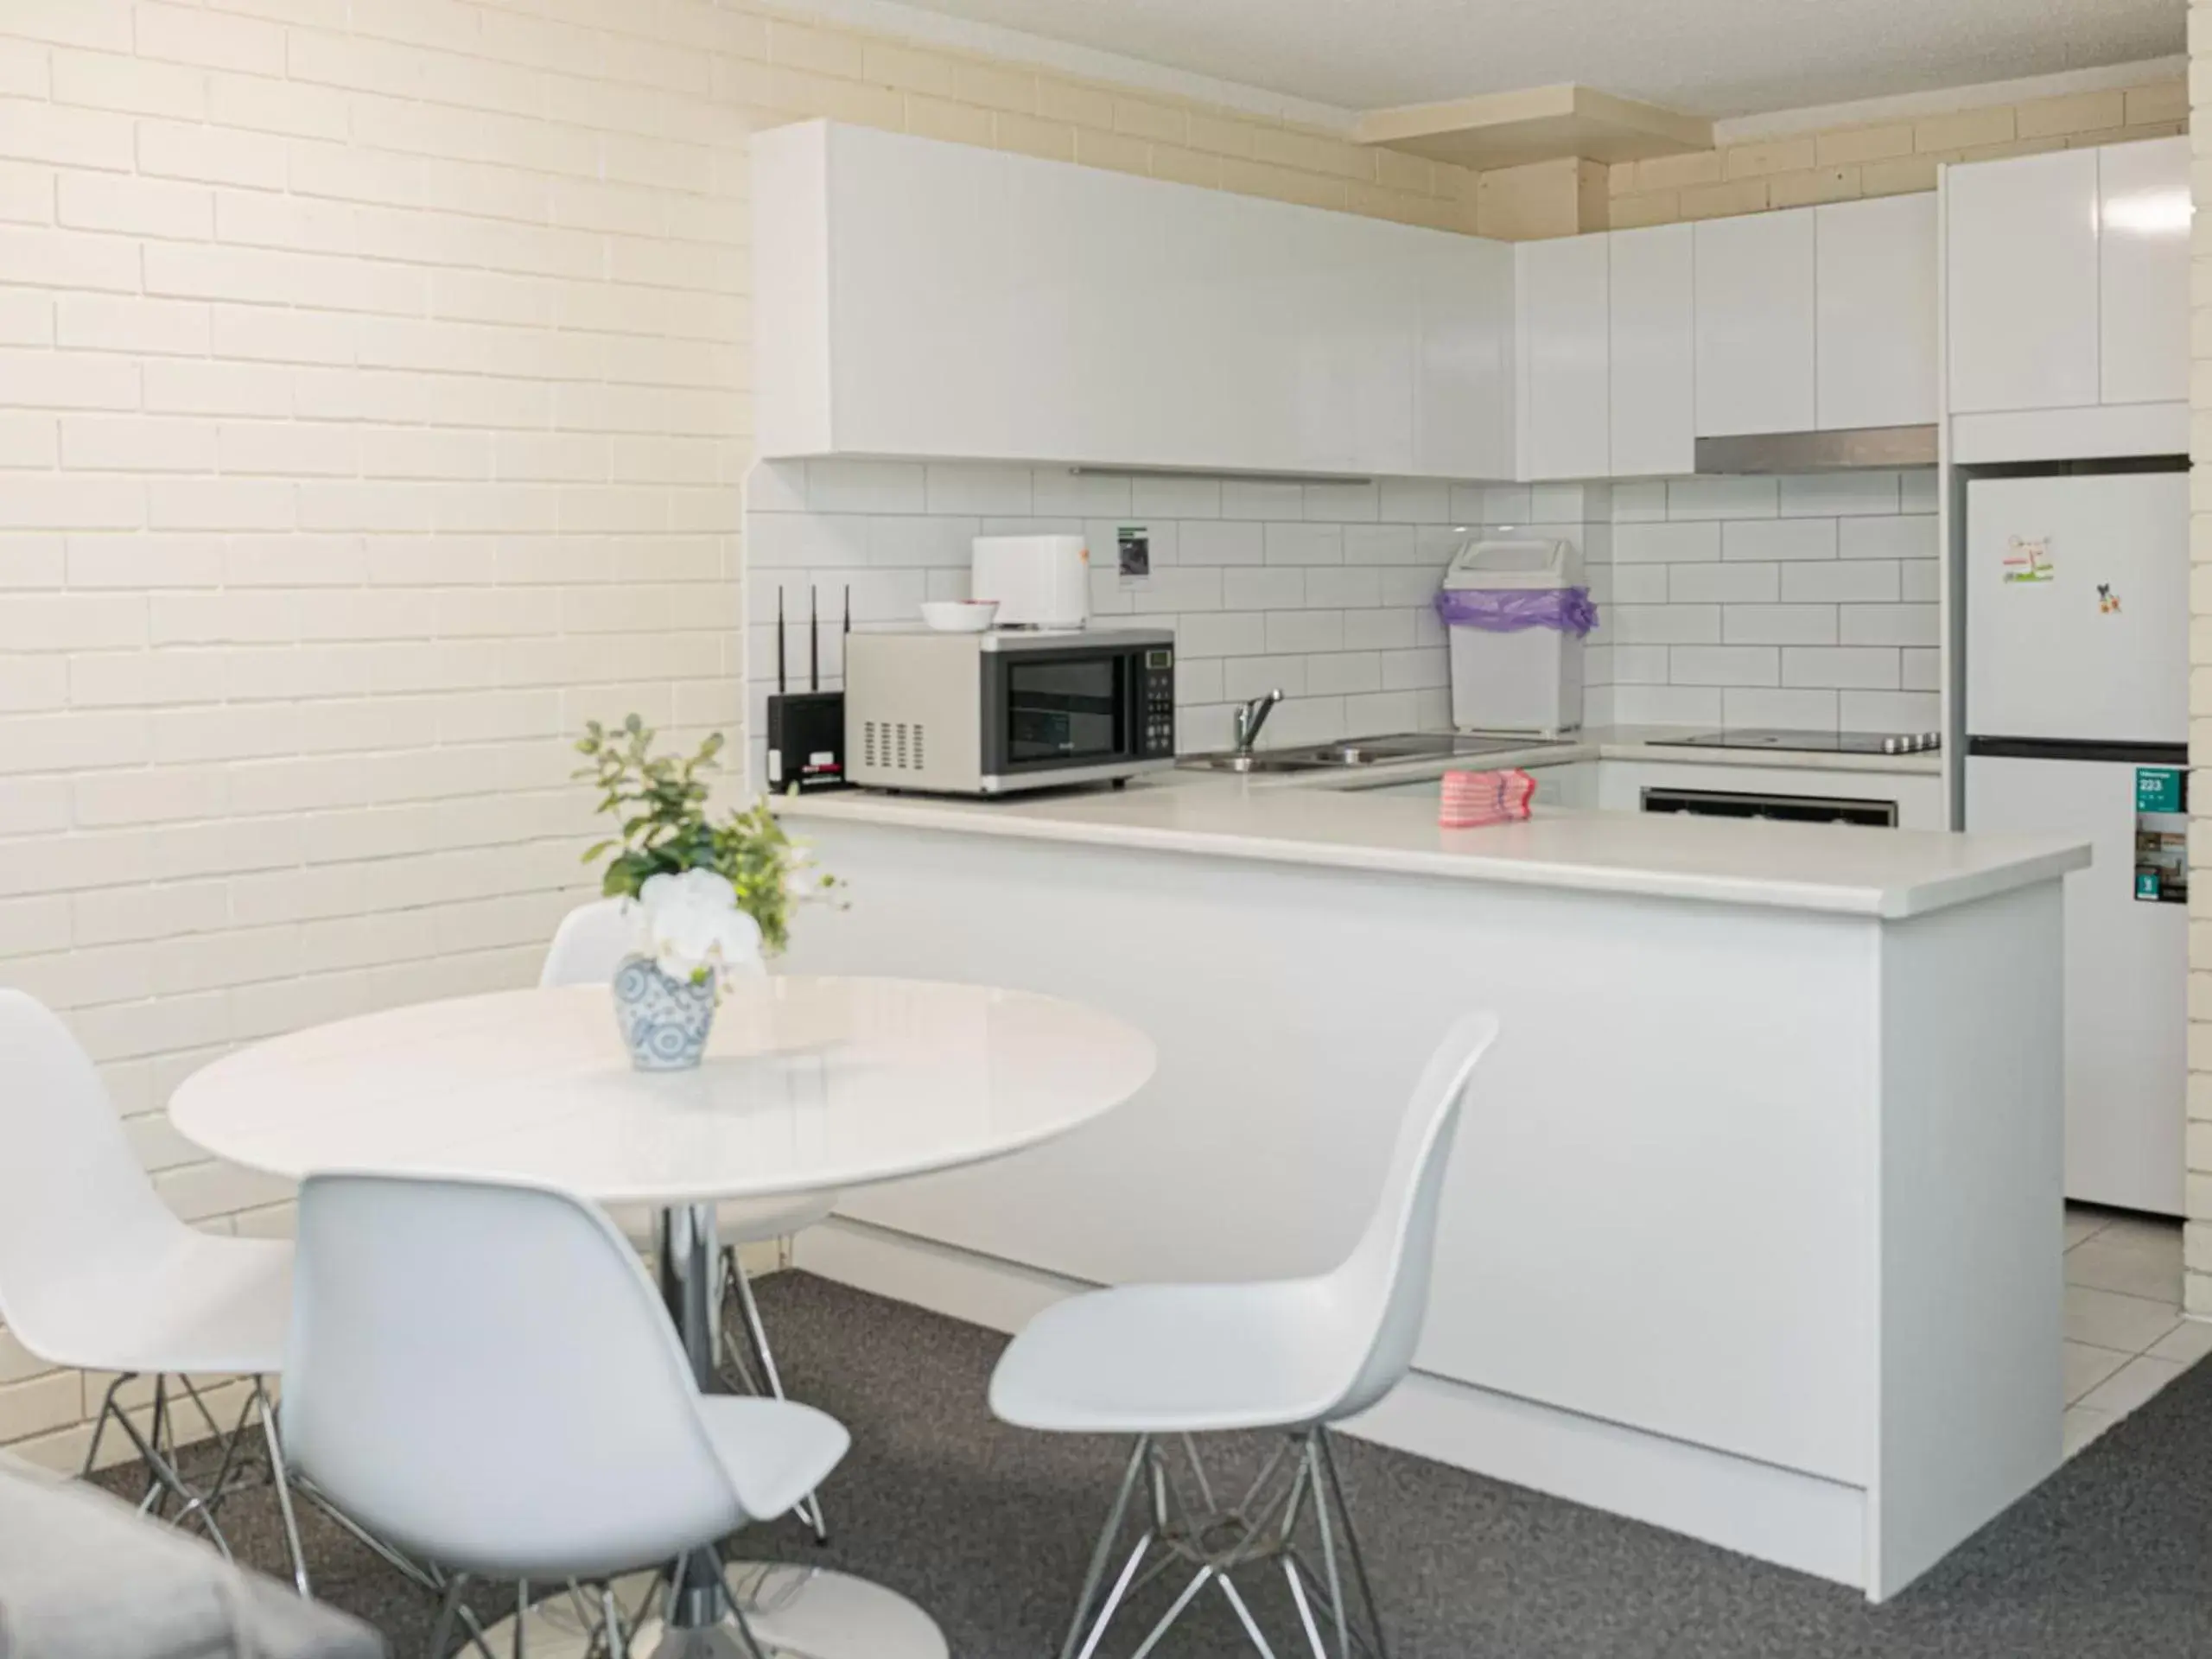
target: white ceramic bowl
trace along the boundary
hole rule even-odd
[[[989,629],[1001,605],[998,601],[927,601],[919,607],[925,624],[932,630],[950,632],[979,632]]]

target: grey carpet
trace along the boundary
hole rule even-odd
[[[1899,1599],[1876,1609],[1849,1591],[1576,1505],[1355,1441],[1344,1441],[1344,1472],[1398,1659],[1605,1659],[1613,1655],[1745,1659],[1804,1655],[1898,1659],[2154,1659],[2212,1654],[2212,1365],[2179,1379]],[[790,1521],[747,1536],[744,1552],[835,1565],[878,1579],[912,1596],[938,1618],[958,1659],[1034,1659],[1053,1654],[1127,1448],[1108,1440],[1036,1436],[998,1427],[985,1410],[985,1384],[1002,1338],[798,1273],[762,1281],[760,1295],[788,1387],[850,1426],[854,1451],[823,1492],[834,1538],[824,1551]],[[309,1517],[319,1595],[378,1624],[404,1659],[422,1654],[430,1617],[421,1596],[326,1522]],[[276,1571],[283,1560],[271,1504],[260,1491],[237,1498],[224,1516],[246,1560]],[[1162,1659],[1246,1653],[1225,1605],[1214,1597],[1161,1649]],[[1289,1652],[1287,1600],[1267,1609]]]

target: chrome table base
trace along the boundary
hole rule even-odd
[[[676,1591],[666,1598],[666,1621],[641,1630],[631,1652],[660,1659],[757,1659],[747,1645],[747,1625],[768,1659],[945,1659],[950,1649],[933,1620],[904,1597],[868,1581],[820,1569],[757,1563],[732,1565],[728,1578],[745,1603],[741,1612],[730,1608],[718,1563],[696,1554],[678,1564]],[[663,1211],[658,1229],[660,1287],[702,1390],[723,1391],[716,1369],[720,1286],[715,1205],[702,1205]],[[773,1365],[762,1342],[759,1354],[765,1370]],[[820,1531],[818,1504],[805,1518]]]

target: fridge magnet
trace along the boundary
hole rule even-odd
[[[2116,614],[2120,613],[2121,606],[2120,598],[2113,593],[2109,584],[2099,583],[2097,587],[2098,606],[2100,613],[2105,614]]]
[[[2003,580],[2006,584],[2051,581],[2053,572],[2046,538],[2030,540],[2014,537],[2008,538],[2007,550],[2003,559]]]

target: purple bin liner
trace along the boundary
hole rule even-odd
[[[1436,611],[1448,626],[1471,627],[1491,632],[1510,632],[1541,626],[1586,636],[1599,622],[1597,608],[1584,587],[1537,589],[1447,589],[1438,592]]]

